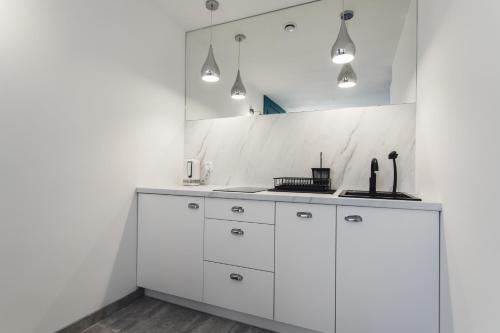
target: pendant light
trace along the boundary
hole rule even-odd
[[[349,63],[343,66],[340,73],[339,73],[337,81],[340,88],[351,88],[357,85],[357,76],[352,67]]]
[[[240,60],[241,46],[241,42],[247,37],[243,34],[239,34],[235,36],[235,39],[238,43],[238,68],[236,80],[231,90],[231,97],[234,99],[238,100],[245,99],[246,95],[246,90],[241,78],[240,71]]]
[[[207,57],[203,66],[201,70],[201,76],[203,81],[210,82],[215,82],[219,81],[220,77],[220,71],[218,66],[215,60],[212,44],[213,34],[213,12],[218,9],[219,5],[218,0],[206,0],[206,7],[210,12],[210,42],[209,51]]]
[[[334,63],[339,64],[343,64],[352,62],[355,58],[356,48],[348,32],[347,28],[346,21],[351,20],[354,16],[354,12],[350,10],[345,10],[344,0],[342,2],[341,24],[339,33],[336,41],[333,46],[331,50],[331,58]]]

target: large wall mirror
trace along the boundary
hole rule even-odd
[[[213,55],[220,74],[218,82],[208,82],[202,79],[202,68],[206,61],[210,43],[210,27],[188,32],[186,38],[186,120],[193,120],[240,116],[244,115],[304,112],[352,107],[414,103],[416,98],[416,27],[417,23],[416,0],[346,0],[345,5],[346,20],[347,31],[355,46],[355,58],[348,66],[332,62],[331,50],[338,37],[341,26],[342,0],[321,0],[212,27],[212,43]],[[239,64],[245,98],[234,99],[242,87],[236,83]],[[339,81],[344,83],[349,88],[339,86]]]

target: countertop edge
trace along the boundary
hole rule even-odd
[[[149,187],[137,187],[136,193],[149,194],[191,196],[198,197],[250,200],[269,201],[299,203],[334,205],[382,208],[416,210],[435,211],[439,212],[443,210],[440,203],[421,201],[409,201],[370,199],[344,198],[338,197],[341,190],[337,191],[335,195],[321,194],[307,194],[299,193],[277,192],[240,193],[238,192],[221,192],[213,191],[213,189],[222,188],[222,186],[185,186],[174,186],[170,187],[163,187],[159,188]]]

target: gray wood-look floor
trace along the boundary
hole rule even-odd
[[[180,333],[186,332],[205,333],[271,333],[269,331],[253,327],[240,323],[214,316],[147,297],[141,297],[133,303],[125,308],[113,314],[82,332],[87,333]]]

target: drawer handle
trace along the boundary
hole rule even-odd
[[[193,209],[199,209],[199,205],[196,203],[189,203],[188,206],[188,208]]]
[[[297,217],[302,218],[310,219],[313,216],[312,213],[308,212],[297,212]]]
[[[244,235],[244,231],[241,229],[232,229],[231,232],[231,234],[235,235],[240,236]]]
[[[230,279],[236,281],[241,281],[243,280],[243,276],[239,274],[233,273],[231,274],[230,275]]]
[[[244,208],[240,206],[233,206],[231,209],[232,212],[237,213],[242,213],[244,212]]]
[[[350,222],[356,222],[358,223],[363,221],[363,218],[361,216],[357,215],[350,215],[345,217],[345,221]]]

